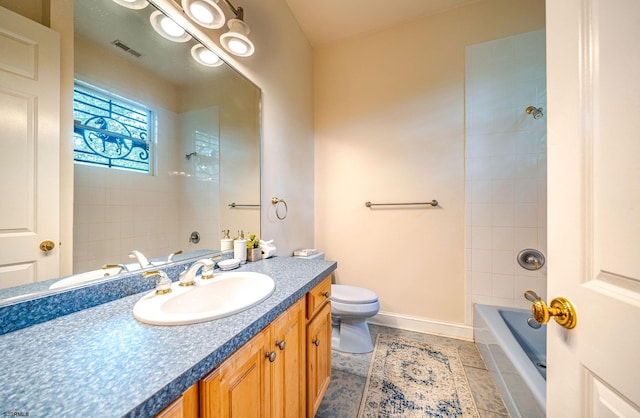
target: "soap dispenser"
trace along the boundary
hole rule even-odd
[[[221,240],[220,247],[221,251],[226,251],[235,249],[234,248],[233,239],[230,238],[229,234],[230,230],[222,230],[222,233],[223,237]]]
[[[247,241],[244,236],[244,232],[239,230],[239,237],[234,242],[234,259],[240,260],[240,264],[245,264],[247,259],[247,249],[246,245]]]

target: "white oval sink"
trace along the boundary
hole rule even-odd
[[[180,287],[176,281],[171,285],[172,292],[164,295],[158,295],[153,291],[146,295],[135,304],[133,310],[133,316],[138,320],[145,323],[155,325],[182,325],[203,322],[231,315],[247,309],[261,302],[270,296],[275,289],[275,284],[272,278],[264,274],[252,272],[229,272],[218,274],[212,279],[204,280],[198,277],[194,286]]]
[[[118,275],[121,271],[121,267],[114,267],[112,268],[95,270],[71,276],[67,278],[59,280],[51,285],[48,289],[56,289],[79,284],[93,280]]]

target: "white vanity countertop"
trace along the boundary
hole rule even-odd
[[[155,415],[272,321],[337,267],[337,262],[321,260],[307,260],[289,257],[277,257],[243,265],[238,271],[254,271],[270,275],[276,283],[275,292],[266,300],[243,312],[227,317],[199,324],[179,326],[151,326],[136,321],[131,314],[134,305],[144,294],[137,294],[0,336],[0,412],[12,416],[47,417],[55,416],[74,417],[150,417]]]

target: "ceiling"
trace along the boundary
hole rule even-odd
[[[448,9],[475,2],[480,0],[323,0],[319,2],[311,0],[286,0],[294,16],[313,47],[318,47],[359,35],[376,31],[421,17],[437,13]]]

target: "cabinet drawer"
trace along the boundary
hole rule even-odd
[[[331,276],[329,275],[324,279],[310,291],[306,294],[307,314],[307,320],[309,320],[315,316],[315,315],[329,300],[331,289]]]

